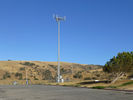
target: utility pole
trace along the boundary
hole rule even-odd
[[[73,79],[73,65],[71,66],[72,70],[71,68],[72,72],[72,81]]]
[[[60,23],[61,19],[63,21],[65,21],[66,17],[64,16],[65,17],[60,17],[57,15],[52,16],[55,18],[58,25],[58,64],[57,77],[57,82],[60,83]]]
[[[27,73],[28,69],[25,65],[26,78],[26,85],[28,85],[28,71]]]

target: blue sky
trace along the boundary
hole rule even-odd
[[[57,24],[52,15],[57,14],[61,16],[66,16],[66,21],[61,23],[61,61],[77,63],[86,64],[99,64],[104,65],[108,60],[114,56],[116,56],[118,52],[129,51],[133,51],[133,1],[131,0],[0,0],[0,60],[6,60],[10,59],[13,60],[28,60],[51,61],[57,61]]]

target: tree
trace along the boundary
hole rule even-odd
[[[103,69],[105,72],[112,73],[113,76],[116,77],[112,82],[113,83],[127,73],[131,71],[133,71],[133,52],[121,52],[123,53],[118,53],[116,57],[114,56],[111,60],[110,58],[110,62],[109,60],[104,66]]]

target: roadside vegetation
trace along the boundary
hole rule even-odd
[[[5,82],[7,79],[9,83],[9,81],[13,81],[15,80],[23,84],[25,84],[26,74],[27,71],[28,79],[31,84],[40,84],[59,85],[68,86],[81,87],[85,87],[97,89],[107,89],[105,88],[114,89],[119,89],[124,87],[133,86],[133,81],[129,80],[132,78],[133,78],[133,52],[121,52],[123,53],[119,53],[108,61],[107,62],[104,66],[100,65],[86,65],[71,63],[67,63],[61,62],[61,69],[60,71],[65,83],[61,83],[57,84],[56,82],[57,74],[57,63],[33,61],[10,61],[4,62],[0,61],[0,80],[1,78],[0,83],[1,85],[3,80]]]
[[[113,79],[111,83],[114,83],[119,79],[125,76],[129,73],[133,73],[133,52],[121,52],[123,53],[118,53],[118,55],[113,57],[114,58],[110,59],[111,60],[107,62],[103,68],[104,71],[108,73],[111,73],[112,77],[112,79]]]

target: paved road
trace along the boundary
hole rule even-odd
[[[116,91],[104,90],[89,89],[85,88],[66,87],[56,86],[49,86],[41,85],[23,86],[8,86],[4,85],[3,87],[1,84],[0,89],[0,100],[133,100],[133,93],[131,92]]]

